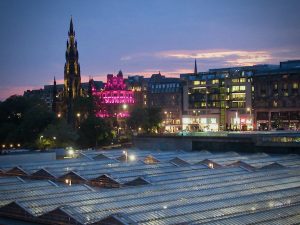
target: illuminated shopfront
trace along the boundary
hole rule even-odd
[[[245,130],[243,131],[249,130],[253,130],[253,119],[251,115],[247,114],[243,114],[239,115],[236,111],[234,116],[231,114],[230,122],[229,127],[229,129],[234,130]]]
[[[183,117],[182,122],[183,126],[183,130],[194,132],[192,131],[218,131],[219,129],[219,118],[215,115],[204,115],[202,116],[197,116],[199,117],[191,116],[187,116]]]

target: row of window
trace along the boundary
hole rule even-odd
[[[169,83],[167,84],[152,84],[151,87],[152,89],[156,88],[160,89],[161,88],[171,88],[180,87],[180,84],[179,83],[175,84],[177,83]]]
[[[297,82],[293,82],[291,85],[292,89],[298,89],[299,87],[299,83]],[[288,86],[291,86],[287,84],[289,83],[284,83],[282,87],[284,88],[282,89],[288,89]],[[274,83],[273,85],[273,89],[276,90],[278,89],[278,83]]]

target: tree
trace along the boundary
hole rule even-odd
[[[140,128],[145,128],[144,126],[147,122],[147,113],[145,109],[145,108],[136,107],[130,112],[130,116],[127,120],[127,126],[134,130],[138,130]]]
[[[90,116],[80,124],[79,135],[78,144],[82,147],[88,148],[91,147],[96,147],[100,145],[109,144],[113,137],[112,133],[112,129],[109,123],[103,119],[94,116]]]
[[[131,111],[130,116],[127,120],[127,124],[130,128],[134,130],[139,130],[137,129],[141,128],[148,133],[154,132],[155,131],[159,128],[159,124],[160,124],[162,120],[162,116],[161,109],[157,108],[142,108],[139,107],[135,108]]]
[[[93,103],[91,98],[89,97],[82,97],[80,96],[76,98],[74,102],[74,112],[75,114],[80,113],[81,117],[86,118],[87,118],[88,115],[90,115],[90,113],[92,106]]]
[[[35,140],[41,130],[43,130],[48,124],[52,122],[55,117],[53,113],[49,111],[46,104],[41,100],[36,98],[20,96],[12,96],[0,104],[0,141],[3,143],[19,143],[23,146],[27,146],[34,147]]]
[[[68,124],[67,123],[65,119],[61,118],[59,118],[53,124],[49,124],[40,134],[38,139],[36,141],[37,145],[41,148],[43,149],[48,148],[63,147],[64,148],[70,146],[74,146],[78,138],[78,135],[74,129]]]
[[[35,147],[35,142],[37,138],[40,138],[39,134],[44,130],[47,126],[55,121],[55,114],[48,109],[48,108],[41,105],[36,105],[30,109],[24,114],[24,118],[22,122],[16,131],[16,135],[15,138],[20,142],[24,143],[28,146],[31,147]]]
[[[150,132],[157,131],[159,128],[159,126],[162,121],[162,113],[160,108],[147,108],[148,120],[147,126],[148,124],[147,130],[150,130]]]

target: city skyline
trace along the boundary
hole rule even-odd
[[[105,80],[106,74],[112,73],[116,74],[121,68],[125,75],[144,75],[148,76],[159,71],[163,74],[169,76],[177,76],[181,73],[192,72],[195,58],[197,59],[199,72],[212,68],[259,64],[277,64],[281,61],[296,59],[300,58],[300,48],[298,42],[300,35],[299,15],[297,11],[300,7],[300,1],[259,1],[243,2],[242,6],[238,1],[191,1],[151,1],[147,2],[135,1],[106,1],[85,3],[78,1],[73,5],[68,1],[54,3],[50,2],[28,1],[30,2],[6,1],[1,2],[1,32],[0,73],[2,81],[0,87],[0,99],[3,100],[13,94],[21,94],[28,89],[40,88],[45,84],[52,84],[54,75],[57,79],[58,83],[62,83],[63,77],[64,54],[70,18],[72,14],[78,44],[79,58],[82,74],[82,81],[86,82],[90,75],[97,80]]]

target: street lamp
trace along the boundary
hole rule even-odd
[[[126,164],[128,160],[128,154],[127,150],[124,150],[123,153],[125,156]]]
[[[252,129],[253,129],[253,125],[252,114],[252,109],[249,107],[247,107],[246,111],[247,109],[247,113],[248,111],[250,115],[250,120]]]
[[[73,157],[74,155],[74,150],[72,148],[68,150],[68,153],[70,157]]]
[[[238,113],[236,110],[235,116],[236,130],[238,129],[238,121],[239,123],[238,119],[239,121]]]
[[[61,117],[61,113],[58,113],[57,116],[59,119]]]
[[[77,114],[78,119],[81,115],[80,113],[77,113]]]
[[[53,140],[56,140],[56,137],[54,135]]]

